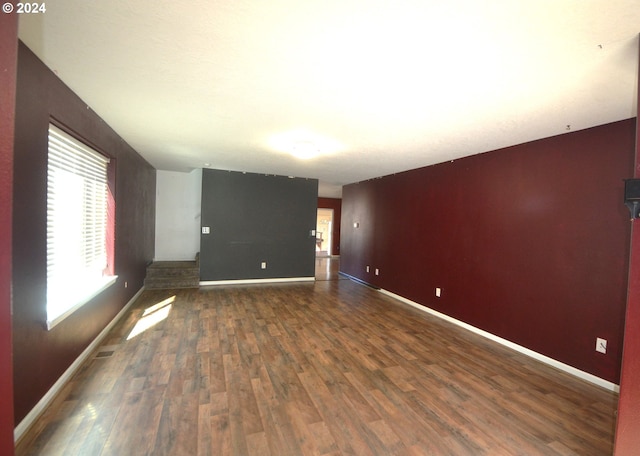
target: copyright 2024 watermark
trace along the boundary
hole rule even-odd
[[[5,2],[2,6],[2,12],[6,14],[14,13],[19,14],[41,14],[46,12],[46,3],[39,3],[35,2],[31,3],[17,3]]]

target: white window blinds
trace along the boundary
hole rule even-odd
[[[106,237],[108,218],[108,198],[107,167],[110,160],[53,125],[49,126],[47,190],[48,194],[47,205],[47,320],[49,328],[77,308],[98,291],[104,288],[107,265]]]

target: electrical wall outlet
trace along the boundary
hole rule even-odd
[[[601,353],[606,354],[607,350],[607,340],[602,338],[597,338],[596,341],[596,351]]]
[[[369,273],[370,271],[370,267],[368,264],[366,267],[366,272]]]
[[[206,226],[203,226],[202,229],[202,234],[210,234],[210,227]]]
[[[441,288],[437,287],[436,289],[435,287],[435,296],[437,297],[441,297]]]
[[[375,275],[378,276],[379,274],[379,270],[377,267],[375,270]]]
[[[262,263],[261,261],[261,269],[266,269],[267,267],[267,263],[263,261]]]

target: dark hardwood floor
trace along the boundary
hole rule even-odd
[[[347,280],[347,278],[339,275],[339,257],[316,257],[315,264],[315,277],[317,281],[324,280],[338,280],[342,279]]]
[[[611,455],[617,396],[396,301],[365,286],[330,275],[314,283],[213,287],[196,290],[146,290],[92,358],[88,361],[18,445],[18,455],[395,455]]]

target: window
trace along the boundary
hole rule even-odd
[[[112,270],[108,263],[107,243],[109,230],[109,192],[107,176],[109,159],[85,145],[55,126],[49,126],[47,193],[47,325],[49,329],[115,281],[116,277],[110,274]]]

